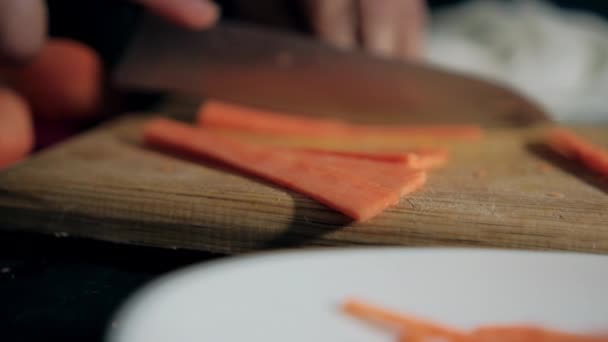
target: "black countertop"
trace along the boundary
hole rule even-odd
[[[193,263],[215,259],[221,256],[198,252],[137,247],[70,238],[14,233],[0,232],[0,329],[4,341],[103,341],[105,330],[121,322],[112,322],[112,316],[129,295],[150,281],[165,273]]]

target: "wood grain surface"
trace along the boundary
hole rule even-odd
[[[432,173],[425,189],[401,200],[399,205],[366,223],[352,223],[339,214],[303,196],[213,165],[204,165],[162,154],[141,146],[140,129],[147,116],[129,115],[36,156],[21,164],[0,172],[0,228],[91,238],[117,242],[228,253],[237,253],[274,247],[366,245],[447,246],[476,246],[608,253],[608,183],[574,164],[559,159],[538,144],[542,128],[493,130],[481,143],[452,146],[452,162],[444,169]],[[597,142],[608,146],[608,125],[574,129]]]

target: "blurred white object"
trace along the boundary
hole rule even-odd
[[[428,57],[431,62],[444,67],[477,75],[487,79],[505,83],[525,93],[545,106],[557,121],[585,121],[608,120],[608,22],[595,15],[579,12],[566,11],[538,1],[518,1],[478,0],[444,10],[434,17],[429,42]]]
[[[363,249],[327,249],[316,251],[295,251],[224,259],[218,262],[193,266],[163,277],[134,296],[114,319],[115,324],[108,334],[108,342],[224,342],[237,341],[260,342],[307,342],[318,341],[381,342],[396,341],[389,331],[378,329],[347,316],[340,311],[340,304],[347,298],[359,298],[373,303],[466,329],[483,324],[533,324],[575,332],[604,334],[608,323],[608,257],[597,255],[468,249],[367,248]]]

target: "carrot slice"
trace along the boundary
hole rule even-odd
[[[343,306],[343,310],[347,313],[357,318],[374,323],[378,323],[394,327],[400,327],[404,328],[408,331],[414,332],[415,335],[424,335],[444,338],[450,341],[455,340],[463,340],[467,338],[467,333],[452,328],[448,328],[428,321],[398,313],[355,300],[347,300]]]
[[[427,137],[417,136],[412,137],[368,135],[364,136],[346,135],[333,135],[315,136],[293,135],[267,133],[255,131],[251,131],[198,124],[200,126],[226,136],[241,140],[259,144],[299,148],[308,148],[312,149],[369,153],[395,153],[414,152],[422,147],[422,150],[426,150],[443,149],[438,146],[445,146],[447,141],[435,138],[431,136]],[[450,146],[458,142],[449,140]]]
[[[405,163],[409,168],[417,170],[427,170],[442,167],[448,162],[448,152],[444,149],[416,149],[409,152],[373,152],[351,151],[326,150],[320,149],[310,149],[310,151],[320,154],[334,155],[350,157],[360,159],[365,159],[388,162]]]
[[[284,149],[286,153],[293,153],[312,162],[341,170],[347,170],[353,173],[389,190],[398,189],[402,196],[406,195],[422,187],[426,182],[427,176],[425,172],[411,169],[407,161],[396,162],[378,161],[372,161],[363,159],[346,157],[328,154],[322,154],[312,151],[302,151],[290,149]]]
[[[343,310],[356,318],[397,328],[401,330],[398,338],[398,342],[416,342],[442,340],[448,342],[608,342],[608,336],[598,336],[584,335],[553,331],[531,326],[484,326],[469,332],[458,330],[417,318],[370,305],[356,300],[347,300],[343,306]]]
[[[77,41],[63,38],[54,38],[49,40],[36,57],[25,66],[11,71],[7,77],[12,86],[26,97],[32,108],[32,112],[38,117],[43,117],[47,119],[85,119],[98,114],[98,108],[102,100],[103,74],[103,62],[95,50]]]
[[[589,336],[560,332],[553,331],[537,327],[525,326],[486,326],[476,329],[471,334],[472,341],[487,342],[607,342],[608,340],[606,337],[596,336]]]
[[[560,128],[557,128],[550,131],[546,139],[548,146],[558,153],[567,158],[580,161],[588,168],[604,176],[608,177],[608,149],[603,148],[592,143],[568,130]]]
[[[314,119],[283,114],[216,101],[208,101],[203,104],[198,114],[198,123],[205,126],[227,128],[256,132],[292,135],[311,135],[315,136],[335,133],[340,132],[344,129],[344,124],[336,120],[324,120]]]
[[[311,137],[348,137],[390,139],[410,139],[414,137],[473,140],[479,139],[482,135],[482,131],[480,127],[473,125],[420,126],[357,125],[335,120],[309,118],[247,107],[215,101],[208,101],[201,108],[198,114],[198,124],[203,126],[240,130],[270,134],[304,136]]]
[[[402,172],[398,174],[400,180],[394,180],[389,184],[387,180],[393,178],[382,173],[388,170],[380,162],[357,160],[356,169],[345,170],[345,158],[334,157],[322,161],[303,151],[246,144],[213,133],[203,129],[193,127],[167,119],[157,119],[148,123],[144,129],[144,140],[148,145],[190,153],[195,157],[209,158],[222,162],[242,171],[268,180],[277,184],[304,194],[358,221],[367,220],[379,214],[388,207],[397,203],[402,193],[414,190],[423,183],[421,173]],[[412,186],[409,182],[416,182],[416,186]]]
[[[298,138],[265,134],[255,134],[227,129],[210,128],[203,126],[205,128],[221,135],[244,142],[262,145],[287,147],[310,150],[322,154],[330,154],[346,156],[356,158],[384,161],[400,162],[407,161],[411,169],[426,170],[442,167],[447,163],[449,155],[447,149],[438,147],[414,148],[408,148],[398,143],[384,139],[378,139],[374,141],[366,141],[356,138],[346,138],[326,137],[313,139],[302,137]]]

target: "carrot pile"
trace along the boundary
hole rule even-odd
[[[302,193],[356,220],[366,220],[378,214],[388,207],[397,203],[401,196],[416,190],[426,182],[426,174],[422,171],[410,170],[405,163],[394,163],[311,153],[306,151],[275,147],[258,146],[245,143],[205,130],[167,119],[157,119],[149,123],[144,130],[144,139],[149,145],[187,154],[196,158],[207,158],[224,163],[239,170],[265,179],[277,184]]]
[[[103,66],[101,58],[93,49],[79,42],[63,38],[50,38],[35,57],[23,64],[9,67],[0,66],[0,170],[26,158],[32,150],[50,145],[78,132],[88,121],[100,114],[98,107],[102,104]]]
[[[77,41],[63,38],[53,38],[48,41],[36,57],[24,66],[5,71],[3,76],[7,79],[9,85],[26,98],[36,116],[49,120],[88,119],[91,115],[95,115],[102,96],[103,68],[101,57],[91,48]]]
[[[481,130],[475,126],[413,127],[409,126],[383,127],[355,125],[343,122],[284,115],[217,102],[208,102],[201,108],[196,126],[167,119],[154,119],[144,127],[144,141],[151,146],[203,160],[208,159],[223,163],[242,172],[255,176],[306,195],[356,221],[368,220],[398,202],[403,197],[421,188],[427,180],[427,170],[443,166],[447,162],[448,154],[446,150],[434,147],[404,147],[400,150],[377,148],[372,149],[362,148],[338,149],[322,145],[312,146],[282,144],[284,139],[294,135],[304,137],[306,141],[315,141],[325,137],[351,139],[351,142],[360,139],[382,140],[387,135],[404,142],[427,131],[427,135],[445,139],[473,140],[481,137]],[[262,143],[245,138],[243,134],[256,134],[277,138],[268,143]]]
[[[209,101],[200,108],[197,122],[199,126],[242,140],[258,144],[306,149],[319,153],[333,154],[352,157],[388,161],[408,161],[411,168],[428,169],[444,166],[448,158],[448,152],[444,148],[419,146],[421,142],[428,144],[428,140],[445,140],[474,141],[481,138],[482,132],[478,126],[470,125],[438,126],[399,126],[357,125],[335,120],[321,119],[283,114],[214,101]]]
[[[411,316],[395,312],[356,300],[347,300],[342,307],[344,312],[358,319],[393,329],[399,334],[398,341],[403,342],[427,342],[434,341],[457,342],[608,342],[608,336],[590,336],[554,331],[535,327],[518,325],[514,326],[483,326],[471,331],[461,330]]]
[[[428,145],[428,140],[473,142],[483,138],[483,131],[476,125],[428,126],[387,126],[354,124],[341,121],[298,116],[215,101],[208,101],[199,109],[195,126],[166,119],[152,120],[144,129],[144,140],[149,145],[204,159],[218,161],[246,173],[301,193],[357,221],[368,220],[399,202],[401,198],[419,189],[425,184],[428,171],[445,165],[449,157],[447,150],[434,144]],[[564,129],[552,129],[547,137],[547,144],[561,155],[580,162],[599,173],[608,176],[608,151],[592,144]],[[426,139],[427,144],[422,143],[421,138]]]

